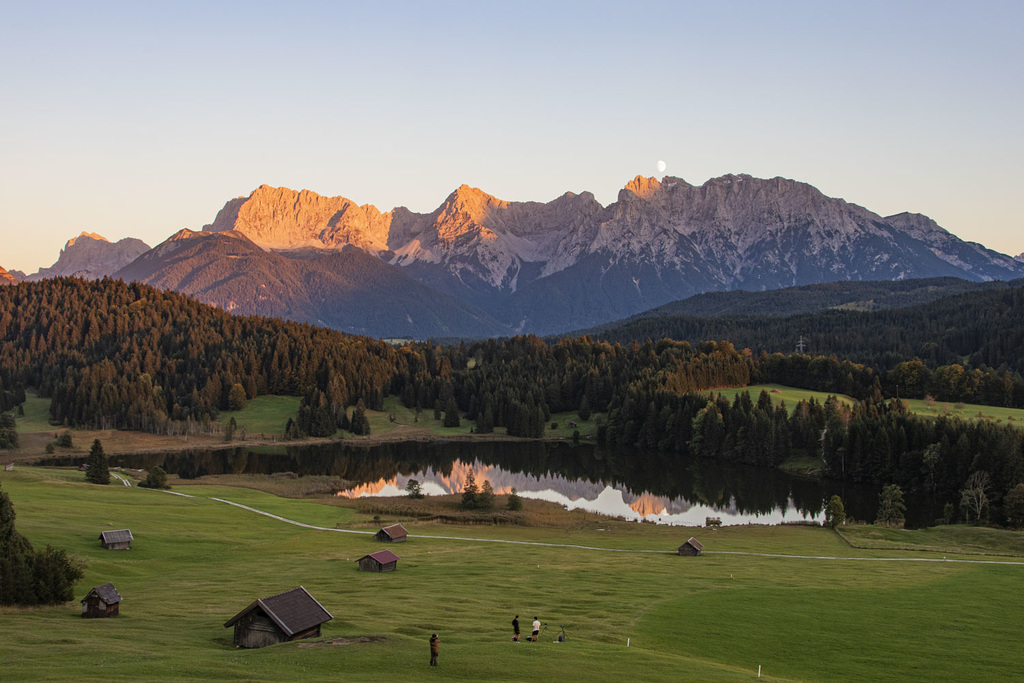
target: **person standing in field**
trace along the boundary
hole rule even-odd
[[[520,641],[520,630],[518,618],[517,614],[512,621],[512,626],[514,630],[514,635],[512,639],[514,642],[519,643]]]
[[[539,621],[539,617],[535,616],[532,626],[532,634],[531,638],[532,642],[539,642],[539,634],[541,627],[541,622]]]
[[[437,662],[439,651],[439,639],[438,634],[434,633],[430,639],[430,654],[431,652],[430,663],[431,666],[438,666]]]

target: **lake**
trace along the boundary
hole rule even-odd
[[[660,454],[600,450],[591,445],[550,442],[468,442],[436,441],[391,443],[369,446],[338,443],[316,446],[237,448],[110,457],[110,465],[146,469],[157,466],[186,479],[205,475],[292,472],[298,475],[332,475],[353,483],[353,487],[337,494],[350,497],[403,495],[410,478],[419,481],[425,495],[460,494],[470,471],[479,485],[488,480],[497,494],[505,494],[515,488],[521,497],[548,500],[570,509],[583,509],[630,520],[703,527],[708,516],[720,518],[723,525],[822,522],[824,504],[834,493],[842,496],[848,516],[861,520],[874,520],[879,488],[796,476],[781,471]],[[908,526],[923,526],[933,522],[931,507],[908,498]],[[51,458],[44,465],[78,465],[85,459]]]

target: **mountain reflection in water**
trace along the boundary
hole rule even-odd
[[[423,470],[366,483],[341,492],[336,495],[351,498],[405,496],[409,480],[417,480],[424,495],[462,494],[470,471],[478,485],[489,480],[496,495],[509,494],[514,487],[520,496],[558,503],[569,509],[581,509],[633,521],[649,521],[662,524],[696,526],[704,525],[708,516],[720,518],[723,525],[752,523],[775,524],[785,521],[821,521],[821,508],[799,510],[790,497],[784,507],[776,506],[766,511],[741,510],[732,496],[723,504],[712,505],[688,500],[685,496],[667,497],[645,492],[637,494],[623,486],[579,479],[571,481],[560,475],[537,475],[509,472],[499,466],[475,460],[467,462],[455,459],[445,471],[427,467]]]
[[[409,478],[419,480],[426,495],[459,494],[471,469],[479,486],[487,479],[498,494],[508,493],[514,486],[521,496],[552,501],[571,509],[581,508],[619,517],[670,524],[703,525],[706,517],[720,517],[723,524],[768,523],[821,520],[824,504],[832,494],[841,494],[849,517],[873,520],[878,500],[878,488],[796,477],[781,471],[664,454],[601,450],[586,444],[505,441],[481,442],[392,442],[371,446],[339,442],[324,445],[263,448],[240,447],[222,450],[110,456],[110,465],[147,469],[157,466],[186,480],[216,474],[269,474],[289,472],[298,476],[327,475],[354,483],[343,495],[404,495]],[[50,458],[44,465],[80,465],[85,458]],[[908,501],[908,512],[920,507]],[[925,520],[932,511],[922,506]]]

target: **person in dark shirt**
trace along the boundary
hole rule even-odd
[[[430,661],[430,666],[438,666],[437,662],[439,651],[439,639],[438,634],[434,633],[430,639],[430,650],[431,654]]]
[[[520,641],[520,630],[518,618],[517,614],[512,621],[512,626],[514,631],[514,635],[512,639],[514,642],[519,643]]]

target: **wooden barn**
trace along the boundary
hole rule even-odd
[[[358,559],[359,571],[385,572],[394,571],[397,567],[397,563],[400,558],[389,550],[381,550]]]
[[[682,556],[696,556],[700,555],[703,549],[703,545],[694,538],[692,537],[678,547],[678,554]]]
[[[374,536],[375,540],[383,542],[403,542],[407,540],[408,532],[401,524],[395,524],[381,529]]]
[[[333,618],[303,587],[299,587],[265,598],[258,599],[225,623],[225,627],[234,626],[234,644],[236,648],[258,648],[278,643],[312,637],[319,637],[321,633],[321,624]]]
[[[101,532],[99,539],[103,548],[112,550],[121,549],[130,549],[133,538],[131,531],[127,529],[122,530],[110,531]]]
[[[117,616],[119,612],[119,607],[122,597],[110,582],[92,589],[81,601],[83,618],[100,618]]]

